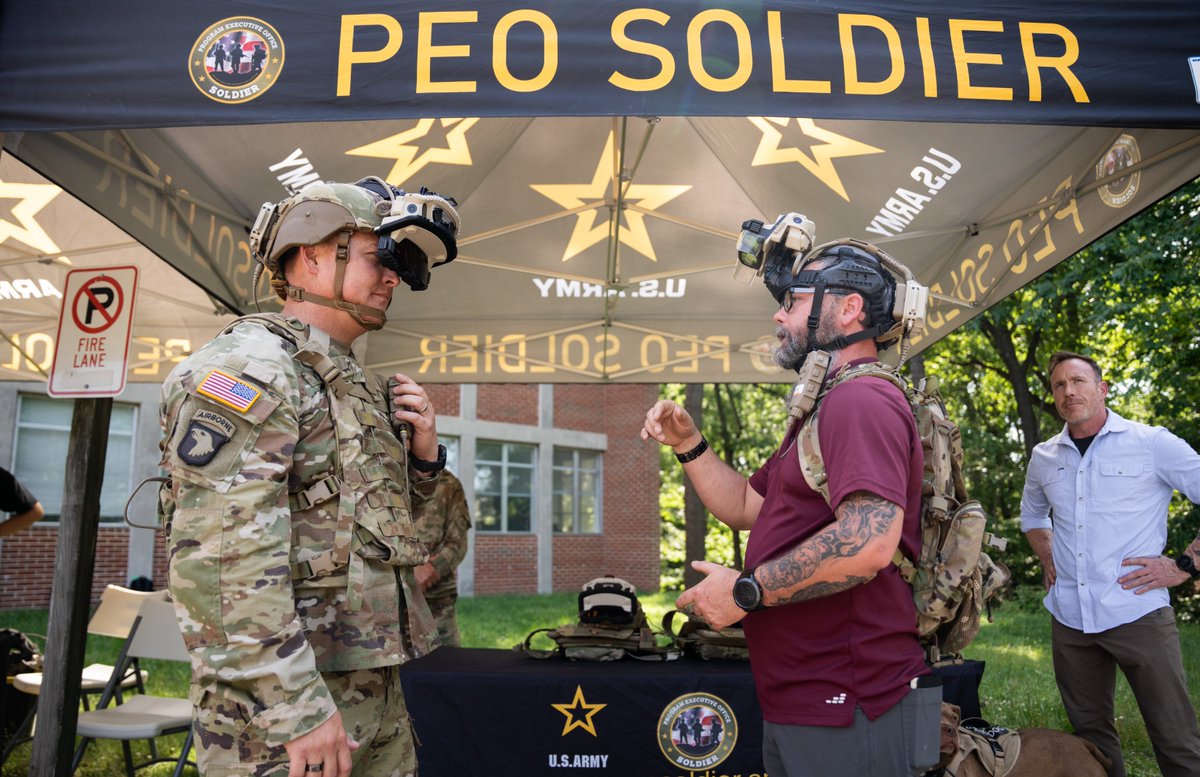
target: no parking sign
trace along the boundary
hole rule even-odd
[[[134,266],[72,270],[67,276],[60,313],[55,355],[47,391],[52,397],[116,396],[122,392],[126,383],[127,362],[138,273]]]

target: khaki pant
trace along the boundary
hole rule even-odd
[[[354,777],[414,777],[417,767],[414,738],[400,683],[398,666],[326,673],[322,675],[342,716],[343,724],[351,738],[360,744],[359,749],[351,753]],[[195,725],[203,731],[196,736],[197,758],[200,773],[208,777],[286,777],[289,767],[286,751],[283,747],[270,747],[252,734],[240,717],[228,713],[238,706],[221,700],[217,694],[207,693],[195,712]]]
[[[1126,777],[1119,739],[1114,722],[1115,670],[1121,667],[1141,711],[1163,777],[1194,777],[1200,773],[1200,736],[1196,714],[1189,698],[1174,613],[1170,607],[1162,607],[1135,621],[1100,633],[1089,634],[1067,627],[1052,618],[1053,664],[1062,700],[1075,733],[1093,742],[1113,762],[1108,777]]]

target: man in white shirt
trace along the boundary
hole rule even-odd
[[[1092,741],[1112,760],[1108,777],[1126,777],[1114,721],[1115,668],[1121,667],[1141,709],[1162,775],[1168,777],[1200,776],[1200,733],[1183,671],[1178,632],[1166,589],[1196,577],[1200,554],[1200,536],[1175,559],[1163,555],[1167,540],[1167,507],[1176,489],[1194,502],[1200,502],[1200,457],[1188,444],[1162,427],[1151,427],[1124,419],[1105,407],[1108,388],[1094,359],[1068,351],[1053,354],[1048,367],[1056,409],[1066,423],[1061,433],[1035,447],[1028,468],[1021,506],[1021,527],[1042,563],[1047,594],[1043,602],[1051,614],[1055,677],[1070,721],[1076,733]]]

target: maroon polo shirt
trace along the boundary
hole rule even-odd
[[[765,719],[773,723],[812,726],[851,726],[856,705],[873,721],[906,695],[911,678],[928,673],[917,638],[911,589],[891,563],[871,581],[832,595],[752,612],[744,620],[758,698]],[[909,404],[900,390],[882,378],[860,377],[836,387],[821,400],[818,433],[826,467],[831,501],[834,509],[852,492],[867,491],[904,508],[901,550],[915,560],[920,546],[919,514],[924,461],[921,444]],[[796,448],[797,425],[787,434],[779,450],[750,479],[750,486],[765,499],[747,543],[746,564],[750,568],[781,557],[834,520],[833,508],[803,480]]]

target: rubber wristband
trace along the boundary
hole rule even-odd
[[[700,443],[692,449],[684,453],[675,453],[677,460],[682,464],[692,461],[702,455],[709,447],[707,440],[702,436]]]

